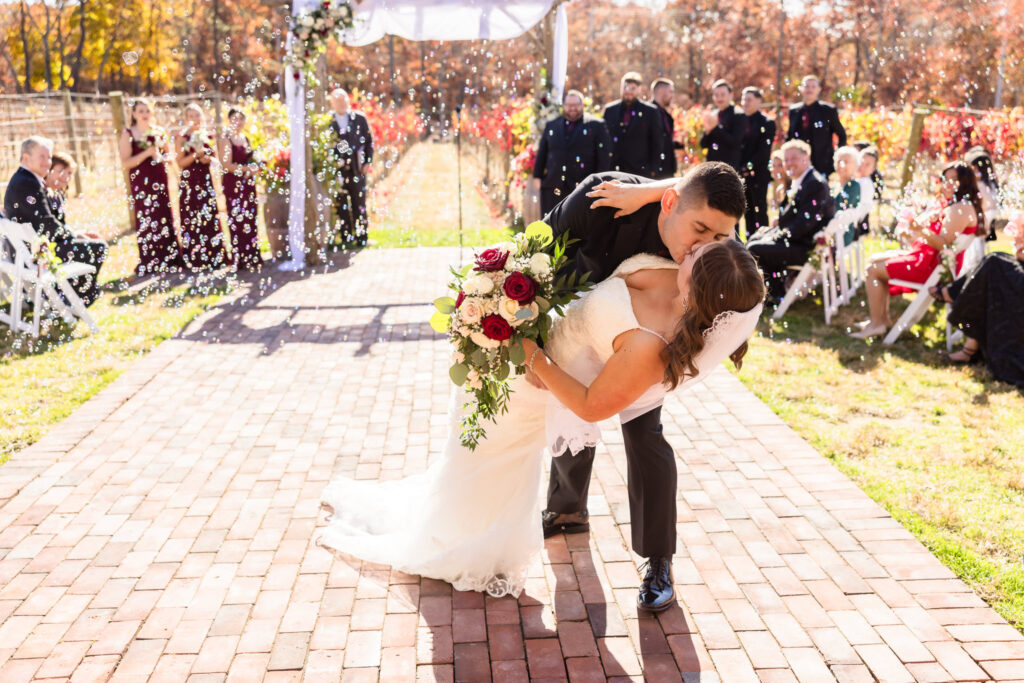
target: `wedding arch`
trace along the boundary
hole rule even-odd
[[[559,100],[564,87],[568,53],[568,24],[563,0],[293,0],[291,21],[288,33],[285,78],[291,142],[289,208],[289,243],[292,260],[281,265],[284,270],[299,270],[305,267],[307,222],[321,220],[320,211],[308,216],[313,204],[305,182],[310,171],[307,114],[309,108],[306,85],[314,85],[313,71],[332,37],[350,46],[366,46],[390,34],[415,41],[507,40],[518,37],[540,23],[557,4],[551,63],[552,94]]]

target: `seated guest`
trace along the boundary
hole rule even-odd
[[[866,192],[869,188],[872,192],[875,205],[881,202],[884,188],[884,179],[878,169],[879,155],[878,148],[865,141],[858,141],[853,146],[861,152],[861,160],[858,179],[862,186],[861,191],[863,197]],[[857,228],[857,235],[866,235],[870,233],[870,217],[866,216]]]
[[[814,247],[816,234],[826,226],[836,212],[825,178],[811,167],[811,151],[808,144],[800,140],[791,140],[782,146],[786,171],[792,183],[782,204],[779,216],[770,227],[759,231],[749,240],[748,247],[757,259],[765,275],[769,291],[769,299],[778,304],[786,293],[787,267],[805,264]]]
[[[995,174],[993,162],[985,147],[975,146],[966,152],[965,161],[974,171],[982,201],[982,207],[985,213],[985,227],[988,241],[996,238],[995,232],[991,229],[993,221],[999,210],[999,184]]]
[[[1016,254],[994,253],[986,256],[976,269],[945,287],[932,288],[931,292],[934,297],[953,305],[948,321],[963,330],[966,338],[962,349],[949,355],[951,361],[961,363],[972,362],[979,350],[996,379],[1019,386],[1024,386],[1024,230],[1019,230],[1014,236]]]
[[[781,210],[781,206],[791,185],[791,181],[786,172],[784,160],[784,154],[781,149],[773,151],[770,160],[770,169],[772,181],[772,185],[769,193],[770,203],[770,208],[776,213]]]
[[[909,226],[910,236],[915,240],[909,250],[877,255],[866,272],[866,284],[870,318],[857,326],[861,329],[850,336],[863,339],[884,334],[889,326],[889,297],[912,291],[906,288],[888,284],[890,278],[923,284],[940,262],[941,250],[951,245],[962,234],[974,234],[983,223],[984,215],[975,177],[970,168],[963,162],[952,162],[942,170],[940,208],[917,217]],[[957,257],[957,269],[962,261],[962,254]]]
[[[834,164],[839,183],[839,188],[833,198],[836,212],[858,208],[861,204],[862,186],[857,180],[860,164],[860,154],[853,146],[843,146],[836,150],[834,158]],[[843,236],[844,244],[849,246],[856,240],[856,225],[851,223]]]
[[[47,177],[52,173],[49,185],[56,193],[63,195],[74,172],[74,160],[62,155],[51,165],[52,141],[39,136],[32,136],[23,141],[21,148],[21,166],[13,175],[7,187],[4,199],[4,213],[9,219],[32,226],[38,236],[54,243],[56,255],[63,261],[76,261],[96,266],[97,274],[75,278],[70,284],[86,305],[93,303],[99,296],[96,278],[107,253],[106,244],[93,233],[73,234],[63,222],[63,200],[61,200],[60,219],[54,213],[54,205],[47,188]]]

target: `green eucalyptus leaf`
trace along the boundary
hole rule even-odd
[[[449,371],[449,375],[454,384],[461,386],[466,383],[470,369],[468,366],[463,363],[457,363],[452,365]]]
[[[433,302],[438,311],[444,314],[450,314],[455,311],[456,300],[450,297],[439,297]]]
[[[431,317],[429,321],[430,326],[438,333],[446,333],[449,329],[451,320],[449,315],[441,312],[436,312]]]

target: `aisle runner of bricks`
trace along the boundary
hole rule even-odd
[[[664,412],[666,432],[679,458],[679,552],[673,563],[680,605],[656,618],[636,614],[637,560],[631,553],[624,456],[618,427],[608,422],[591,492],[592,532],[550,540],[520,600],[454,592],[445,584],[336,558],[316,545],[320,492],[333,475],[386,480],[420,471],[442,451],[449,386],[447,345],[425,324],[456,251],[426,248],[361,253],[309,278],[273,274],[162,345],[34,445],[0,468],[0,680],[313,681],[599,681],[610,680],[697,681],[968,681],[1024,679],[1024,639],[886,514],[722,369],[699,389],[669,399]]]

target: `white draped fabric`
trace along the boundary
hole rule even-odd
[[[552,62],[552,93],[555,101],[561,101],[563,96],[566,76],[568,57],[568,21],[564,3],[557,6]]]
[[[543,20],[556,0],[359,0],[351,2],[354,12],[354,28],[340,34],[340,38],[349,46],[365,46],[387,35],[394,35],[415,41],[504,40],[518,37]],[[292,260],[281,265],[284,270],[298,270],[304,266],[305,208],[306,183],[305,172],[305,144],[293,144],[290,163],[289,242]],[[560,99],[564,88],[568,54],[568,24],[564,5],[559,5],[556,15],[556,26],[551,75],[555,98]],[[291,128],[291,141],[305,140],[306,95],[302,79],[295,79],[290,66],[286,71],[286,102]],[[300,15],[318,5],[318,0],[293,0],[292,15]]]
[[[281,270],[293,271],[302,269],[305,264],[305,205],[306,187],[305,164],[306,147],[305,142],[305,90],[303,77],[296,79],[294,68],[289,66],[285,70],[286,107],[288,112],[290,128],[291,151],[289,169],[290,175],[289,208],[289,226],[288,235],[291,260],[280,265]],[[292,15],[298,15],[304,13],[316,5],[318,0],[293,0]],[[293,37],[289,30],[287,48],[290,48]],[[301,144],[294,143],[301,140]]]
[[[417,41],[444,40],[504,40],[514,38],[524,33],[541,21],[551,9],[555,0],[362,0],[352,4],[355,11],[355,27],[341,37],[345,43],[354,46],[368,45],[387,35],[394,35]]]

